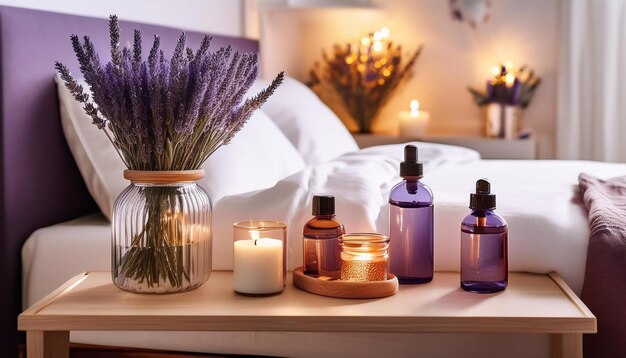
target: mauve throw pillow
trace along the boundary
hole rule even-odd
[[[579,176],[579,184],[585,205],[589,213],[590,234],[585,275],[581,297],[584,302],[597,318],[598,330],[597,334],[588,334],[584,336],[583,352],[586,358],[603,357],[626,357],[626,194],[626,176],[619,177],[607,180],[602,180],[584,173]]]

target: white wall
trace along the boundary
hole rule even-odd
[[[102,18],[107,18],[111,14],[116,14],[121,20],[125,20],[173,27],[210,33],[238,36],[243,34],[242,9],[242,0],[236,0],[0,0],[0,5],[4,5]]]
[[[539,142],[539,155],[543,158],[554,157],[557,66],[558,60],[559,0],[492,0],[491,21],[473,33],[467,24],[452,21],[447,0],[376,0],[377,9],[326,8],[322,9],[293,9],[269,6],[262,20],[261,42],[264,74],[271,74],[283,69],[290,75],[305,81],[314,62],[320,60],[322,49],[331,50],[333,44],[351,41],[383,26],[391,28],[391,39],[409,49],[424,43],[424,50],[418,61],[414,78],[398,91],[383,111],[376,131],[393,133],[396,129],[395,118],[398,112],[408,106],[410,98],[419,98],[422,108],[431,112],[432,131],[436,134],[463,134],[480,135],[482,127],[480,110],[473,102],[466,88],[472,86],[483,88],[491,67],[499,62],[510,60],[515,64],[529,64],[543,80],[533,101],[524,114],[524,124],[534,129]]]

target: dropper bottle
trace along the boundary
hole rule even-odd
[[[406,145],[404,152],[404,160],[400,165],[400,175],[404,180],[392,188],[389,197],[389,235],[390,239],[389,256],[389,271],[396,276],[401,284],[416,284],[430,282],[433,277],[434,263],[433,259],[434,247],[434,217],[433,194],[429,187],[421,182],[423,175],[423,164],[418,161],[417,147],[413,145]]]
[[[323,277],[333,279],[339,279],[341,266],[340,255],[341,249],[339,241],[341,237],[345,232],[343,224],[336,219],[335,212],[335,198],[331,195],[314,195],[312,205],[312,213],[314,217],[306,223],[303,229],[303,250],[304,274],[315,277]]]
[[[496,205],[496,196],[491,193],[491,186],[488,180],[481,179],[476,182],[476,192],[470,195],[470,204],[471,214],[465,217],[461,225],[461,286],[464,290],[477,293],[492,293],[504,290],[508,283],[508,228],[504,219],[494,212]]]

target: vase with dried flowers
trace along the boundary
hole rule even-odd
[[[510,62],[499,66],[494,66],[491,70],[493,77],[488,79],[486,85],[486,93],[472,88],[468,89],[477,105],[485,108],[485,136],[512,139],[519,137],[521,132],[521,110],[527,108],[537,88],[541,82],[540,78],[535,75],[534,71],[525,66],[515,70]]]
[[[117,16],[111,16],[109,23],[111,60],[103,66],[90,38],[71,35],[71,42],[90,93],[86,92],[64,64],[56,62],[55,66],[68,88],[93,122],[109,139],[127,168],[123,175],[132,182],[120,195],[115,203],[112,218],[112,279],[117,287],[133,292],[152,293],[178,292],[194,288],[205,282],[210,275],[212,249],[211,200],[197,182],[205,174],[200,165],[220,147],[227,144],[244,125],[254,111],[263,104],[283,80],[283,73],[279,74],[268,87],[250,99],[242,100],[258,74],[258,54],[232,52],[230,45],[213,52],[209,50],[211,38],[205,35],[197,52],[187,47],[185,33],[181,34],[171,59],[167,59],[160,47],[160,39],[156,35],[146,61],[142,58],[142,34],[135,29],[133,47],[119,49],[120,31]]]
[[[410,78],[413,73],[413,68],[421,51],[421,45],[408,57],[407,63],[403,65],[402,47],[394,45],[389,39],[389,29],[384,26],[381,30],[364,36],[357,44],[335,45],[331,57],[323,52],[323,64],[316,63],[314,68],[310,71],[310,79],[307,84],[311,87],[322,100],[332,107],[337,102],[333,95],[339,98],[339,101],[352,119],[354,123],[345,123],[351,131],[359,133],[371,133],[373,123],[380,110],[389,99],[396,88],[404,81]]]

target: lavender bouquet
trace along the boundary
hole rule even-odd
[[[71,36],[71,42],[90,94],[76,81],[64,64],[56,62],[55,66],[67,87],[97,127],[107,136],[128,169],[142,171],[177,171],[198,169],[206,159],[220,147],[229,143],[250,117],[271,95],[283,80],[283,73],[278,74],[269,86],[253,97],[244,101],[244,96],[258,75],[258,54],[233,52],[230,46],[210,51],[211,37],[205,36],[196,52],[186,46],[186,36],[182,32],[171,58],[167,59],[160,47],[160,38],[155,36],[146,61],[143,57],[141,32],[135,30],[132,48],[120,48],[120,31],[117,17],[112,15],[109,24],[111,61],[103,65],[89,37]],[[177,188],[161,186],[141,188],[147,211],[142,231],[135,234],[131,239],[130,249],[122,256],[118,273],[141,284],[152,286],[167,281],[174,287],[181,287],[189,278],[183,262],[185,254],[181,250],[184,225],[172,218],[171,209],[163,203],[177,203]]]

